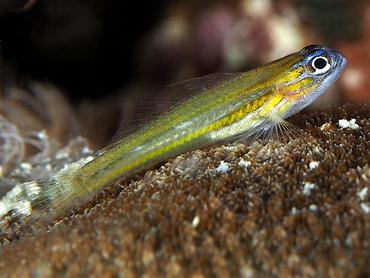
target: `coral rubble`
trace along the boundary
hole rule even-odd
[[[96,277],[245,277],[266,276],[289,277],[297,276],[310,277],[361,277],[369,275],[370,214],[370,154],[370,111],[368,105],[356,106],[345,105],[341,107],[330,108],[307,115],[297,115],[289,120],[302,129],[301,135],[294,138],[262,144],[259,140],[249,145],[239,144],[221,146],[185,153],[140,176],[124,180],[101,193],[84,211],[60,221],[46,233],[42,231],[32,235],[25,236],[17,241],[0,247],[0,268],[4,276],[71,277],[91,276]]]

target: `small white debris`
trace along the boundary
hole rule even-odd
[[[297,210],[294,206],[291,210],[291,213],[294,217],[296,215],[297,211]]]
[[[350,126],[350,122],[349,121],[345,119],[342,119],[338,121],[338,123],[339,127],[344,128],[346,128]]]
[[[256,271],[250,266],[246,265],[242,267],[240,272],[242,277],[251,278],[256,277]]]
[[[348,121],[347,119],[342,119],[338,121],[338,124],[340,128],[345,129],[343,128],[348,128],[355,129],[355,130],[360,128],[361,127],[357,124],[356,123],[356,119],[352,119]]]
[[[246,168],[250,166],[251,164],[251,162],[243,159],[240,159],[239,163],[238,161],[238,165],[241,167],[245,167]]]
[[[310,196],[311,194],[311,190],[315,188],[315,184],[308,182],[304,182],[303,185],[304,183],[304,187],[302,193],[307,196]]]
[[[370,206],[367,204],[362,202],[360,205],[361,207],[365,213],[370,213]]]
[[[350,127],[355,130],[359,129],[361,127],[357,124],[356,123],[356,119],[352,119],[350,120],[351,126]]]
[[[311,161],[309,164],[309,169],[314,169],[318,167],[319,166],[319,162],[315,161]]]
[[[86,147],[83,148],[82,151],[83,154],[90,154],[94,152],[90,149],[90,148],[86,146]]]
[[[313,150],[315,154],[322,154],[324,152],[322,148],[319,146],[315,146]]]
[[[37,138],[41,139],[42,140],[48,139],[48,138],[47,134],[45,130],[44,130],[40,131],[40,132],[36,134]]]
[[[316,211],[317,209],[317,205],[313,204],[312,203],[309,207],[310,210],[312,211]]]
[[[364,187],[361,191],[357,193],[357,197],[358,195],[360,199],[362,202],[366,197],[366,196],[368,193],[368,188],[366,187]]]
[[[321,131],[328,130],[330,126],[330,123],[324,123],[320,128]]]
[[[94,156],[88,156],[90,157],[80,158],[79,160],[72,163],[66,164],[64,164],[62,170],[74,169],[84,165],[89,162],[95,158]]]
[[[27,162],[24,162],[20,164],[20,168],[24,169],[25,170],[31,170],[33,168],[31,164]]]
[[[229,167],[228,165],[230,164],[223,162],[225,161],[221,161],[220,164],[216,169],[217,172],[222,172],[224,173],[228,171]]]
[[[59,160],[65,159],[69,157],[71,155],[67,152],[63,151],[58,151],[55,156],[56,159]]]
[[[197,214],[197,216],[195,216],[192,222],[192,226],[195,227],[197,227],[200,222],[200,218]]]
[[[230,146],[226,146],[228,145],[224,146],[225,151],[226,150],[228,150],[232,151],[236,149],[237,147],[232,145]]]

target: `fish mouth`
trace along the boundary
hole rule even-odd
[[[334,50],[332,50],[332,53],[334,57],[338,64],[337,65],[338,76],[342,73],[345,68],[347,64],[347,59],[341,52]]]

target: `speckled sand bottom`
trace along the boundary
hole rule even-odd
[[[134,181],[127,179],[119,196],[111,193],[120,187],[116,187],[100,195],[96,200],[98,204],[83,213],[62,221],[47,233],[41,232],[36,236],[25,236],[17,243],[0,246],[0,276],[27,277],[164,277],[254,277],[269,276],[290,277],[294,275],[308,277],[367,277],[370,273],[370,119],[370,108],[365,106],[355,108],[347,106],[336,109],[326,110],[303,117],[297,114],[291,121],[307,133],[286,143],[273,142],[266,145],[256,142],[249,146],[237,144],[186,153],[171,160],[156,170],[146,172],[142,178],[138,177]]]

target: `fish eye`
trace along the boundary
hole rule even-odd
[[[317,75],[319,75],[324,74],[330,70],[331,66],[331,64],[329,58],[325,55],[321,55],[313,58],[309,63],[309,68],[312,74]]]

